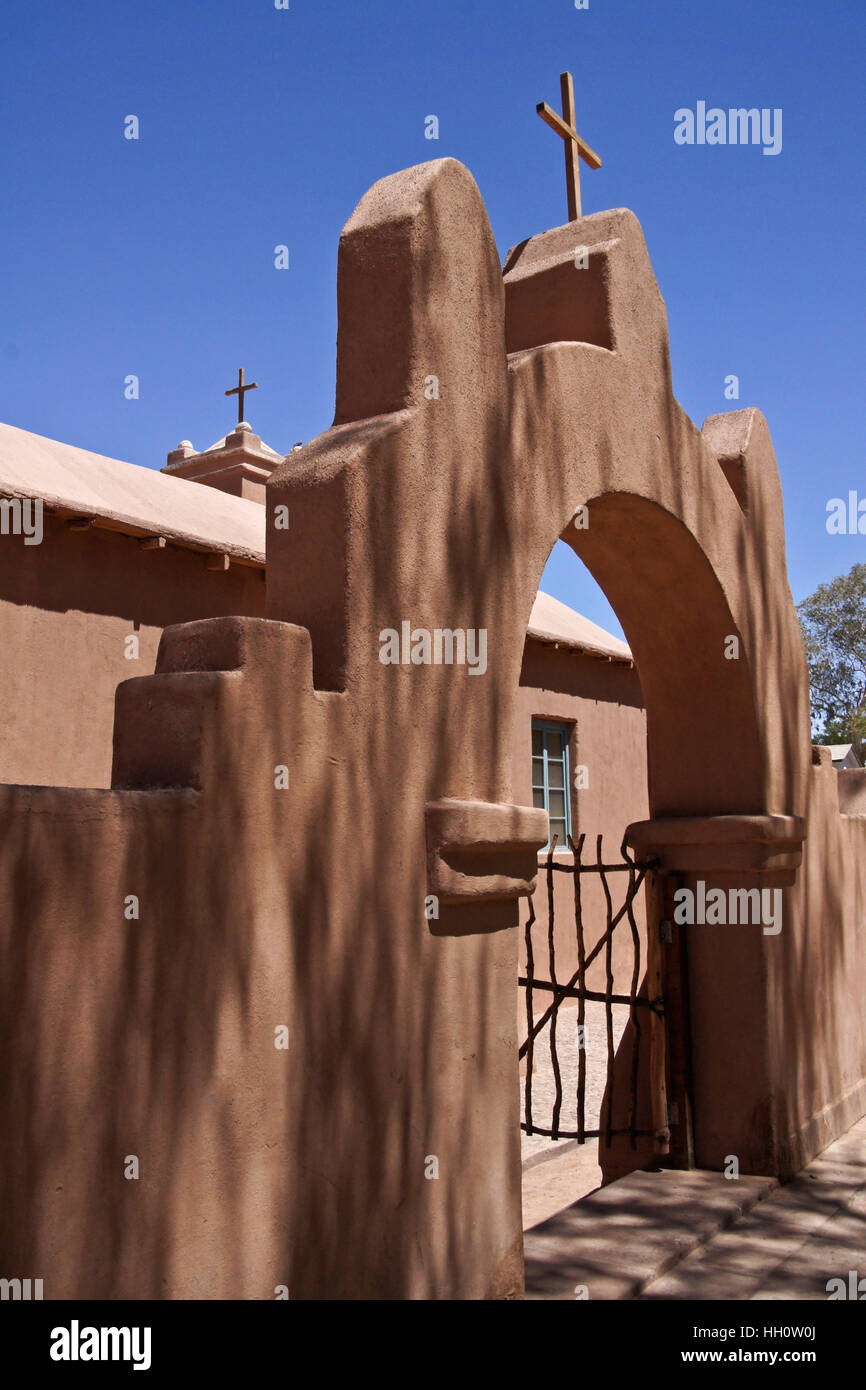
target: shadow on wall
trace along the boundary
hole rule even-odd
[[[804,715],[783,544],[754,508],[747,522],[712,450],[671,397],[664,312],[635,220],[625,212],[584,219],[580,235],[608,248],[612,349],[546,340],[541,322],[525,350],[506,356],[502,275],[481,199],[467,170],[448,159],[383,180],[362,200],[341,241],[337,425],[277,469],[268,484],[268,509],[289,504],[291,531],[268,530],[268,621],[221,619],[164,635],[158,675],[118,692],[114,792],[8,788],[0,793],[7,900],[2,1042],[16,1063],[4,1071],[3,1258],[46,1282],[46,1296],[269,1298],[282,1286],[295,1298],[518,1297],[523,1287],[515,991],[517,903],[459,905],[460,932],[427,918],[425,807],[444,798],[508,805],[518,683],[530,610],[548,553],[580,505],[590,505],[590,529],[568,536],[613,604],[634,653],[647,704],[651,814],[683,817],[803,809],[797,762]],[[764,986],[737,991],[740,938],[706,959],[701,1003],[716,1019],[701,1066],[748,1079],[769,1006],[798,1073],[788,1101],[797,1120],[837,1083],[844,1017],[815,1026],[819,985],[839,999],[845,965],[842,942],[815,945],[820,973],[797,985],[798,930]],[[380,632],[402,626],[487,631],[488,667],[381,662]],[[772,723],[780,691],[791,685],[791,717]],[[740,660],[724,661],[723,638],[740,635]],[[140,1180],[123,1178],[127,1154],[141,1156]],[[140,895],[139,920],[123,919],[127,894]],[[289,1050],[274,1047],[277,1028],[289,1028]],[[717,987],[732,1013],[719,1023]]]

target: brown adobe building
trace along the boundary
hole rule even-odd
[[[84,455],[70,472],[63,447],[5,428],[2,460],[13,499],[43,493],[70,576],[80,541],[101,561],[74,596],[58,560],[51,582],[5,574],[9,624],[31,609],[47,640],[13,632],[29,671],[48,650],[52,704],[11,740],[10,775],[21,776],[35,733],[46,741],[40,784],[0,786],[0,894],[2,898],[0,1248],[4,1270],[44,1278],[46,1298],[323,1298],[511,1298],[524,1289],[515,982],[523,901],[537,892],[549,818],[533,793],[555,794],[560,730],[533,753],[531,718],[562,724],[566,700],[593,700],[592,688],[527,670],[527,630],[547,556],[561,537],[585,563],[614,607],[632,653],[646,711],[648,812],[621,829],[647,880],[646,981],[639,994],[651,1047],[635,1088],[610,1086],[607,1170],[662,1161],[719,1170],[733,1153],[743,1173],[790,1175],[866,1111],[865,773],[833,770],[828,750],[811,750],[806,664],[787,577],[781,487],[767,422],[752,408],[692,423],[672,395],[666,313],[637,218],[618,208],[530,237],[501,265],[480,193],[465,167],[446,158],[383,179],[364,196],[341,236],[335,424],[272,471],[264,504]],[[84,733],[86,788],[59,777],[70,709],[82,687],[61,696],[65,611],[74,597],[80,638],[101,630],[101,723],[115,689],[111,787]],[[443,664],[381,664],[377,634],[410,618],[419,630],[485,630],[489,660],[484,679]],[[780,895],[781,927],[674,923],[677,893]],[[153,673],[121,681],[130,622],[157,631],[166,620]],[[188,592],[148,606],[154,573],[138,566],[167,560],[189,577]],[[141,1181],[124,1179],[127,1155],[141,1161]],[[433,402],[423,385],[434,368],[443,390]],[[259,579],[263,511],[267,583]]]

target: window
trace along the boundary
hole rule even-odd
[[[567,836],[571,834],[571,812],[569,788],[568,725],[538,720],[532,720],[532,772],[533,806],[547,810],[550,828],[549,850],[552,838],[556,835],[556,849],[569,849]]]

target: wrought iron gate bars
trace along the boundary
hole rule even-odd
[[[526,1058],[524,1117],[520,1127],[528,1134],[538,1134],[553,1138],[576,1138],[581,1145],[586,1139],[604,1136],[608,1147],[613,1136],[629,1134],[633,1149],[639,1136],[655,1137],[655,1130],[639,1130],[636,1125],[639,1057],[642,1038],[639,1008],[647,1008],[663,1018],[663,1000],[639,995],[641,960],[640,938],[632,904],[648,872],[657,866],[658,860],[637,861],[628,855],[624,840],[620,848],[622,863],[604,864],[602,849],[603,835],[596,836],[596,864],[583,864],[582,856],[586,835],[581,833],[577,842],[567,837],[573,856],[572,865],[555,863],[555,835],[546,859],[550,980],[536,980],[532,928],[536,920],[532,898],[525,930],[526,972],[517,982],[525,988],[527,1036],[519,1051],[519,1059]],[[588,1130],[585,1125],[586,1047],[578,1048],[577,1131],[561,1130],[562,1080],[556,1045],[557,1012],[565,997],[578,999],[578,1037],[584,1041],[586,999],[605,1003],[607,1055],[606,1124],[604,1130]],[[556,979],[554,887],[554,872],[569,873],[573,876],[578,968],[566,985]],[[612,1128],[614,1086],[613,1004],[628,1005],[633,1032],[628,1126],[621,1130]],[[555,1091],[550,1130],[532,1124],[532,1071],[536,1037],[549,1022],[550,1055]],[[599,873],[606,904],[606,930],[590,952],[586,953],[582,914],[581,875]],[[612,944],[613,932],[624,916],[628,919],[632,939],[633,965],[630,994],[613,993]],[[602,993],[585,988],[586,972],[603,948],[605,952],[606,991]],[[607,874],[628,871],[629,882],[624,905],[615,914]],[[533,1016],[533,994],[535,990],[553,993],[553,1001],[536,1022]]]

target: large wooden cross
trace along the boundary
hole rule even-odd
[[[245,384],[244,379],[244,370],[242,366],[239,370],[237,387],[224,391],[227,396],[238,394],[238,424],[244,420],[244,394],[253,389],[257,389],[257,383]]]
[[[541,117],[564,141],[569,221],[582,217],[579,175],[579,158],[583,159],[592,169],[599,169],[602,164],[601,158],[581,139],[576,130],[573,84],[571,73],[565,71],[561,76],[562,118],[544,102],[538,103],[536,110]]]

